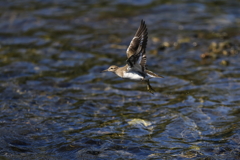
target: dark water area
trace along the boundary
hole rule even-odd
[[[113,159],[149,160],[158,159],[226,159],[231,160],[240,159],[240,8],[240,1],[207,0],[197,1],[185,0],[181,1],[135,0],[130,1],[118,0],[63,1],[39,0],[9,0],[0,2],[0,145],[0,159],[9,160],[45,159],[52,160],[67,159],[71,160],[88,159],[106,160]],[[147,64],[149,69],[165,77],[151,80],[152,85],[156,91],[153,95],[148,92],[144,83],[122,79],[110,73],[100,73],[114,63],[119,66],[124,65],[126,60],[125,52],[142,19],[146,21],[149,34],[147,52],[148,60]]]

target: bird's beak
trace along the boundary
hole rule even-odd
[[[109,70],[107,69],[105,70],[101,71],[103,72],[107,72]]]

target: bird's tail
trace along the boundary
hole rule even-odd
[[[162,76],[160,76],[156,74],[151,71],[147,70],[144,71],[151,77],[161,78],[165,78]]]

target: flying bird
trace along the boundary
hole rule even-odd
[[[141,23],[135,35],[130,43],[129,47],[128,47],[126,52],[127,56],[126,65],[122,67],[119,67],[115,65],[110,66],[109,68],[103,71],[104,72],[106,71],[115,73],[118,76],[122,78],[126,78],[134,80],[144,81],[147,85],[147,89],[150,93],[154,93],[154,89],[152,88],[150,84],[149,79],[154,78],[163,78],[163,77],[156,74],[149,70],[147,70],[146,66],[147,58],[145,53],[148,39],[148,33],[147,28],[145,22],[141,19]]]

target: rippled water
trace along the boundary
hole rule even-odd
[[[240,1],[207,0],[199,1],[162,1],[152,0],[140,1],[108,0],[74,1],[27,0],[0,1],[0,137],[0,159],[132,159],[240,159],[240,59],[239,55],[240,47]],[[157,93],[153,95],[147,92],[145,83],[121,79],[110,73],[99,73],[111,64],[124,65],[126,58],[125,51],[141,20],[145,20],[149,30],[148,55],[147,67],[165,78],[150,80]]]

